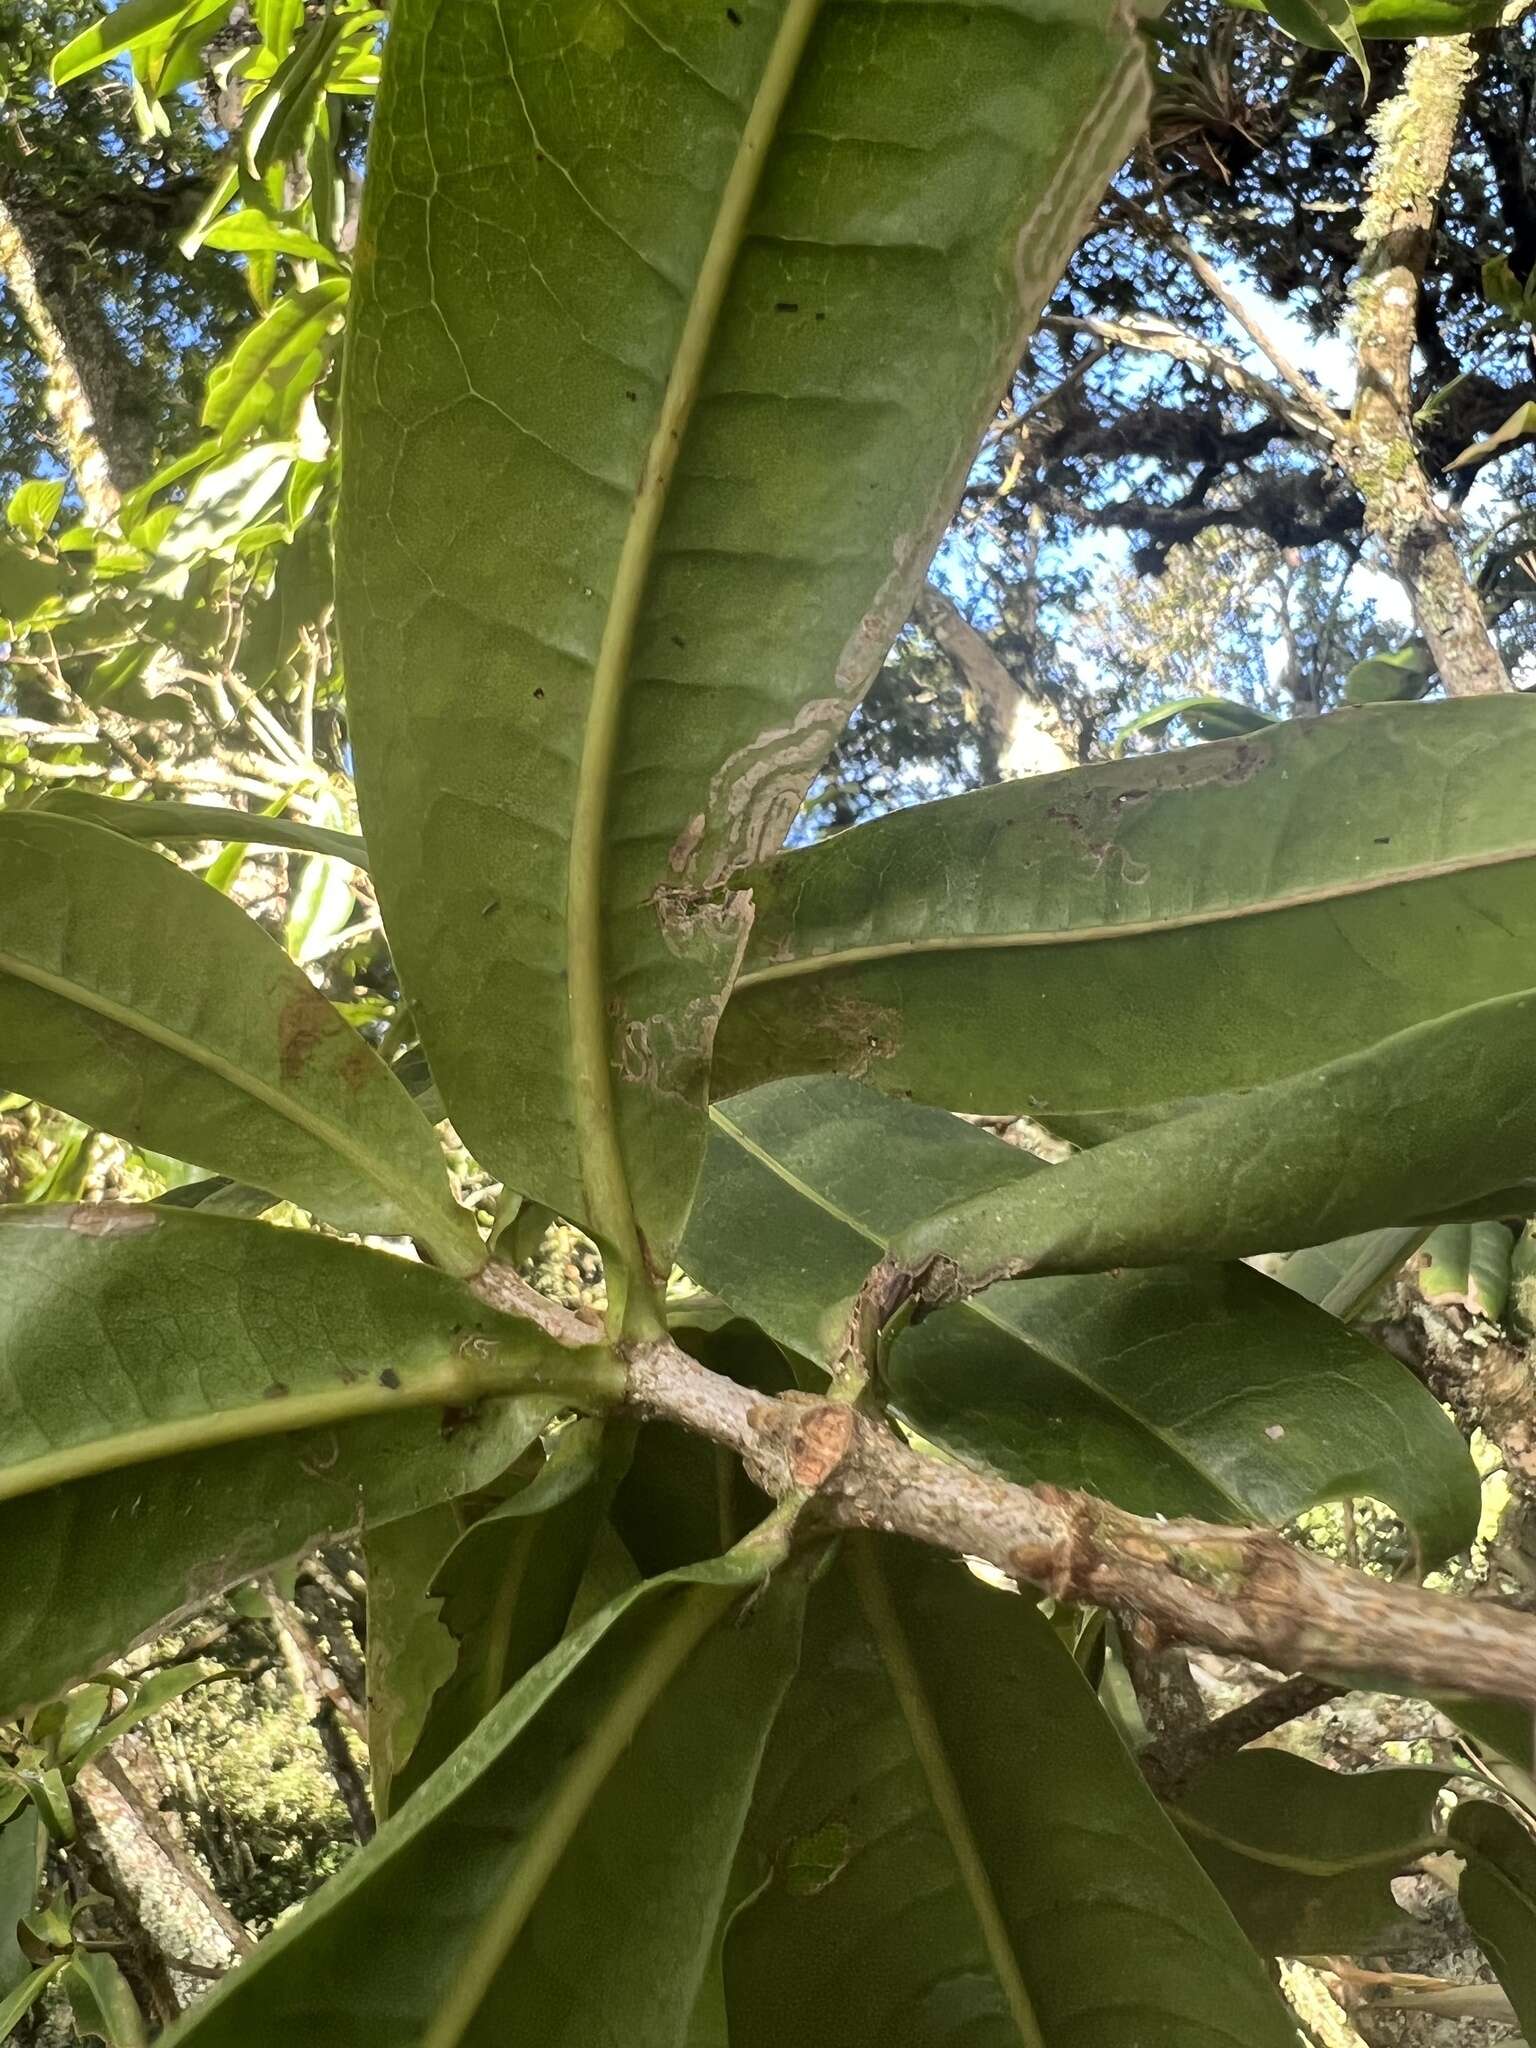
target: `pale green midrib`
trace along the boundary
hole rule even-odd
[[[486,1656],[475,1690],[478,1700],[476,1719],[481,1721],[508,1689],[506,1659],[517,1600],[527,1576],[538,1518],[522,1521],[515,1532],[514,1559],[501,1575],[487,1633],[488,1640]]]
[[[239,1094],[246,1095],[322,1144],[384,1195],[412,1231],[448,1271],[461,1278],[472,1275],[483,1261],[483,1249],[470,1221],[447,1200],[424,1209],[421,1188],[413,1178],[402,1180],[391,1171],[387,1161],[358,1142],[342,1127],[312,1112],[297,1096],[242,1069],[197,1040],[174,1031],[143,1012],[111,1000],[90,987],[0,951],[0,971],[114,1023],[216,1076]],[[454,1216],[463,1216],[463,1229],[454,1226]],[[357,1044],[375,1058],[363,1039]]]
[[[1112,942],[1229,923],[1353,898],[1536,859],[1535,845],[1396,870],[1392,873],[1163,918],[1051,929],[935,935],[804,954],[744,969],[733,984],[736,995],[769,983],[920,955],[1025,949]],[[779,944],[765,931],[754,944]]]
[[[931,1706],[881,1570],[872,1536],[847,1536],[859,1597],[909,1734],[931,1798],[952,1853],[1010,2015],[1019,2032],[1021,2048],[1047,2048],[1046,2039],[978,1845]]]
[[[282,1395],[151,1424],[67,1446],[0,1469],[0,1503],[114,1471],[257,1438],[358,1421],[377,1414],[424,1406],[466,1407],[483,1398],[546,1394],[552,1399],[594,1406],[608,1405],[622,1387],[622,1369],[615,1367],[610,1389],[594,1348],[594,1366],[586,1371],[576,1362],[541,1360],[522,1363],[477,1359],[465,1353],[401,1375],[392,1388],[373,1378],[299,1395]]]
[[[1091,1379],[1043,1343],[1028,1339],[977,1297],[958,1304],[961,1313],[970,1313],[999,1331],[1011,1344],[1036,1352],[1076,1385],[1085,1389],[1137,1431],[1161,1445],[1167,1454],[1225,1503],[1235,1521],[1247,1522],[1251,1511],[1215,1479],[1173,1435],[1124,1402],[1118,1394]],[[791,1172],[755,1142],[718,1107],[711,1106],[711,1119],[762,1166],[814,1207],[862,1237],[880,1258],[889,1253],[897,1233],[881,1236]]]
[[[613,1246],[627,1270],[624,1324],[630,1336],[645,1337],[665,1334],[665,1313],[654,1299],[618,1131],[607,1000],[604,890],[606,828],[632,653],[670,486],[764,166],[821,0],[788,0],[725,184],[685,319],[619,556],[593,676],[572,816],[567,895],[567,959],[572,1093],[580,1164],[596,1232]]]
[[[1287,1851],[1270,1851],[1235,1838],[1217,1825],[1203,1822],[1173,1801],[1166,1808],[1182,1834],[1212,1843],[1263,1867],[1323,1878],[1343,1876],[1391,1863],[1390,1876],[1425,1854],[1442,1853],[1447,1846],[1443,1838],[1432,1834],[1384,1849],[1335,1858],[1312,1857]]]
[[[418,2048],[459,2048],[501,1969],[592,1804],[669,1682],[741,1590],[735,1587],[693,1586],[684,1593],[677,1612],[665,1623],[634,1666],[628,1680],[579,1751],[524,1844],[516,1868],[495,1901],[468,1955],[461,1961],[449,1992]]]

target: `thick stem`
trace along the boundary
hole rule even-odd
[[[1512,682],[1488,632],[1480,601],[1453,542],[1446,517],[1435,502],[1413,433],[1412,367],[1420,295],[1436,217],[1465,95],[1477,63],[1470,37],[1440,37],[1421,40],[1408,61],[1401,90],[1374,117],[1375,148],[1359,235],[1363,254],[1354,290],[1358,384],[1348,434],[1339,441],[1340,461],[1365,502],[1367,529],[1379,535],[1408,595],[1448,694],[1472,695],[1508,691]]]
[[[1162,1636],[1353,1684],[1379,1681],[1413,1691],[1443,1689],[1536,1704],[1536,1619],[1488,1602],[1468,1602],[1381,1580],[1302,1553],[1268,1530],[1161,1521],[1127,1513],[1097,1498],[1052,1486],[1020,1487],[911,1448],[880,1421],[847,1404],[800,1394],[768,1399],[709,1371],[666,1338],[628,1346],[630,1405],[642,1415],[672,1420],[734,1450],[755,1482],[776,1499],[805,1496],[808,1521],[901,1534],[959,1556],[973,1557],[1062,1598],[1142,1618]]]

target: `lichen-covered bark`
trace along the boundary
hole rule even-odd
[[[1419,295],[1463,100],[1477,62],[1470,37],[1442,37],[1423,40],[1409,59],[1401,89],[1378,113],[1373,123],[1375,150],[1359,233],[1363,253],[1354,292],[1358,380],[1354,411],[1338,445],[1339,460],[1365,502],[1367,529],[1379,536],[1408,593],[1448,694],[1471,695],[1510,690],[1510,677],[1489,635],[1477,593],[1455,546],[1446,516],[1435,502],[1418,450],[1413,428],[1412,365]]]
[[[115,519],[121,501],[81,369],[40,283],[34,253],[15,210],[0,199],[0,275],[26,326],[46,375],[46,404],[59,436],[61,454],[71,471],[88,517],[98,525],[110,525]]]

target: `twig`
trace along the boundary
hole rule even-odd
[[[1318,386],[1300,370],[1279,341],[1228,286],[1215,269],[1166,216],[1150,214],[1132,205],[1130,209],[1142,226],[1168,246],[1182,260],[1231,319],[1244,332],[1293,391],[1321,435],[1331,444],[1340,427],[1340,415]]]
[[[350,1751],[342,1721],[361,1729],[360,1710],[323,1660],[303,1619],[268,1580],[261,1587],[271,1606],[274,1632],[294,1689],[303,1702],[359,1842],[364,1845],[372,1839],[377,1825],[368,1791]]]
[[[1174,1798],[1200,1769],[1241,1749],[1342,1694],[1342,1687],[1302,1674],[1263,1691],[1204,1726],[1164,1736],[1142,1750],[1139,1759],[1144,1776],[1160,1798]]]

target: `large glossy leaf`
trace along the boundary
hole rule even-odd
[[[1303,1299],[1244,1265],[1213,1265],[1007,1285],[902,1332],[887,1359],[888,1393],[922,1433],[1015,1479],[1086,1487],[1137,1511],[1284,1522],[1317,1499],[1372,1493],[1398,1508],[1426,1555],[1443,1555],[1472,1540],[1479,1510],[1478,1478],[1458,1432],[1416,1379],[1387,1354]],[[847,1297],[916,1212],[996,1187],[1029,1190],[1063,1173],[940,1111],[891,1102],[845,1081],[772,1083],[719,1109],[700,1200],[681,1253],[690,1272],[787,1345],[824,1360],[840,1340]]]
[[[1084,1142],[1163,1116],[1186,1099],[1269,1081],[1349,1052],[1442,1011],[1536,984],[1536,843],[1527,796],[1536,768],[1536,702],[1508,697],[1302,720],[1242,739],[1013,783],[895,814],[778,858],[748,876],[758,908],[747,956],[718,1037],[715,1095],[788,1073],[835,1070],[962,1111],[1029,1113]]]
[[[1485,1801],[1467,1800],[1458,1805],[1448,1824],[1452,1847],[1468,1859],[1459,1889],[1460,1903],[1475,1936],[1492,1965],[1526,2035],[1536,2032],[1536,1839],[1514,1815]]]
[[[749,1835],[767,1889],[737,1916],[724,1946],[732,2048],[1128,2048],[1293,2048],[1294,2028],[1229,1914],[1153,1798],[1071,1657],[1030,1602],[980,1586],[960,1564],[861,1537],[812,1598],[800,1678],[788,1696],[765,1764]]]
[[[1375,1229],[1463,1216],[1525,1214],[1536,1194],[1536,1095],[1530,1061],[1536,991],[1499,998],[1411,1027],[1356,1054],[1108,1142],[1043,1175],[978,1194],[905,1233],[893,1247],[900,1262],[919,1268],[938,1258],[966,1285],[984,1285],[1005,1274],[1078,1272],[1287,1249]]]
[[[1447,1774],[1429,1768],[1340,1773],[1277,1749],[1254,1749],[1211,1765],[1182,1790],[1170,1808],[1181,1830],[1251,1941],[1265,1954],[1290,1956],[1379,1951],[1416,1924],[1395,1901],[1391,1884],[1423,1855],[1443,1847],[1434,1830],[1435,1805]]]
[[[1138,131],[1145,88],[1130,17],[1106,0],[870,7],[854,0],[763,0],[738,8],[675,0],[594,0],[574,30],[564,10],[404,0],[393,10],[353,298],[339,588],[360,796],[387,924],[444,1097],[471,1146],[514,1186],[593,1229],[638,1270],[636,1226],[663,1263],[683,1221],[705,1141],[703,1087],[717,1012],[745,930],[746,905],[723,887],[735,866],[773,848],[902,621],[987,416],[1088,209]]]
[[[483,1258],[473,1223],[452,1202],[436,1137],[395,1078],[278,946],[225,897],[158,855],[89,824],[35,812],[0,814],[0,1085],[27,1092],[117,1136],[282,1195],[347,1228],[421,1236],[443,1265],[469,1273]]]
[[[198,2048],[264,2048],[284,2037],[347,2048],[487,2048],[514,2040],[561,2048],[622,2041],[624,2048],[676,2048],[698,1988],[768,1729],[796,1659],[803,1599],[798,1573],[782,1572],[743,1605],[741,1595],[766,1569],[766,1555],[755,1565],[739,1557],[646,1583],[616,1600],[536,1667],[364,1851],[183,2024],[174,2038]]]
[[[532,1328],[488,1311],[457,1281],[429,1269],[309,1233],[172,1210],[45,1207],[0,1211],[0,1555],[0,1715],[43,1698],[161,1622],[325,1535],[405,1513],[493,1479],[570,1398],[569,1372],[587,1369]],[[500,1390],[519,1398],[475,1402]]]

